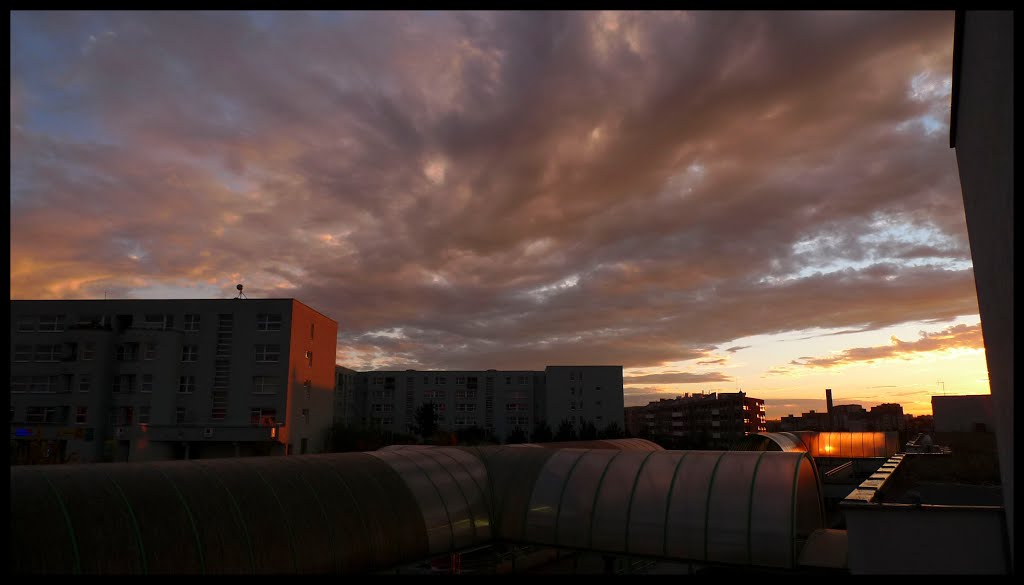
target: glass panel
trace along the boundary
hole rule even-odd
[[[638,554],[661,555],[663,551],[663,541],[665,533],[665,515],[668,492],[677,463],[683,457],[681,452],[652,452],[638,475],[629,511],[629,520],[627,552]]]
[[[760,566],[787,567],[792,566],[793,542],[791,534],[793,507],[793,492],[795,467],[805,456],[801,453],[768,453],[761,460],[752,489],[754,496],[751,507],[750,522],[750,559],[752,564]]]
[[[736,452],[726,452],[721,459],[710,487],[710,496],[708,500],[706,531],[708,560],[734,564],[745,564],[747,560],[747,535],[752,483],[754,469],[762,454],[757,452]]]
[[[840,456],[847,458],[861,456],[854,453],[852,433],[848,432],[840,432],[841,443]]]
[[[456,473],[460,470],[448,460],[446,466],[439,462],[436,450],[429,449],[418,451],[406,451],[401,454],[407,456],[427,474],[437,488],[443,498],[451,527],[455,550],[475,545],[475,529],[468,499],[456,478]],[[463,482],[470,482],[468,475],[462,470],[461,477]]]
[[[555,523],[564,484],[578,461],[586,451],[574,449],[564,449],[554,452],[541,471],[534,485],[527,514],[525,530],[526,539],[530,542],[551,544],[555,543]]]
[[[690,559],[704,559],[704,531],[708,489],[712,471],[722,453],[711,451],[687,451],[678,468],[667,511],[668,526],[665,537],[666,556]]]
[[[412,492],[421,510],[427,535],[429,553],[435,553],[449,551],[453,540],[450,524],[445,506],[437,489],[430,480],[414,463],[402,455],[416,451],[395,450],[382,452],[372,452],[368,454],[387,462],[401,477]]]
[[[602,478],[612,459],[625,452],[613,449],[597,449],[586,453],[576,465],[565,486],[556,520],[556,529],[557,539],[553,544],[583,548],[589,544],[591,521],[591,514],[594,508],[594,499]]]
[[[599,489],[597,502],[591,524],[591,548],[601,550],[620,551],[625,549],[626,520],[627,508],[639,467],[648,454],[638,451],[624,451],[611,462]]]

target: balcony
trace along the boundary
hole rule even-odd
[[[277,427],[263,426],[217,426],[213,424],[207,425],[162,425],[138,424],[130,426],[119,426],[114,428],[113,438],[124,440],[145,438],[151,441],[210,441],[255,442],[276,441],[278,436]]]

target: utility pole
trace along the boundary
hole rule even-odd
[[[941,386],[942,390],[942,395],[945,396],[945,388],[944,381],[937,381],[937,385],[938,384]]]

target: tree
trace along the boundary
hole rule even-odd
[[[414,419],[416,422],[416,432],[425,440],[432,438],[438,429],[438,416],[435,410],[435,406],[433,402],[426,402],[417,408],[414,415]]]
[[[589,420],[585,420],[581,425],[579,436],[580,440],[596,440],[598,437],[598,431],[595,424]]]
[[[567,419],[563,419],[560,423],[557,431],[554,436],[554,441],[574,441],[579,439],[574,424]]]
[[[618,439],[624,437],[624,433],[616,421],[612,421],[601,430],[598,435],[598,438],[605,439]]]
[[[535,426],[532,437],[533,442],[537,443],[550,442],[553,438],[553,433],[551,427],[545,422],[538,422]]]
[[[528,440],[527,436],[524,430],[517,426],[507,435],[505,443],[508,444],[517,444],[526,443]]]

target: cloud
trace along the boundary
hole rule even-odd
[[[171,287],[230,297],[240,281],[251,298],[294,296],[339,321],[339,360],[350,367],[539,368],[552,363],[606,363],[645,368],[710,356],[710,350],[751,336],[809,329],[874,330],[910,321],[978,314],[955,158],[942,132],[927,133],[922,118],[948,119],[949,96],[939,91],[949,74],[953,18],[950,12],[870,13],[623,12],[247,13],[16,12],[12,14],[11,105],[11,298],[143,297]],[[371,335],[401,328],[402,339]]]
[[[625,376],[623,379],[624,384],[658,383],[667,384],[683,384],[696,383],[723,382],[732,381],[732,378],[721,373],[716,372],[712,373],[670,372],[669,373],[653,374],[633,376]]]
[[[727,363],[728,360],[725,358],[718,358],[714,359],[699,361],[696,363],[699,365],[721,365]]]
[[[919,340],[906,342],[892,336],[890,345],[869,347],[851,348],[837,354],[819,358],[803,357],[790,362],[793,366],[809,368],[829,368],[845,366],[860,362],[873,362],[879,360],[899,358],[908,359],[918,354],[944,351],[961,348],[974,349],[983,349],[984,345],[980,323],[973,325],[960,324],[934,333],[921,331]]]

